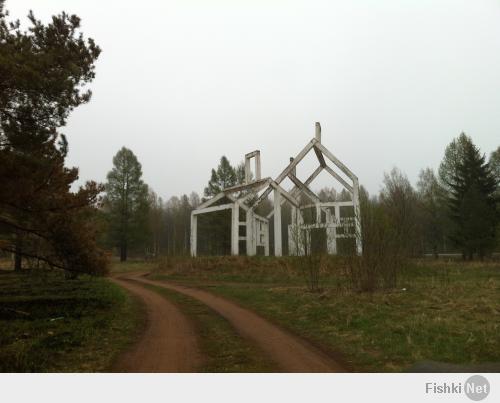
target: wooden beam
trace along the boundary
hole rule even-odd
[[[291,174],[287,175],[293,183],[294,183],[296,187],[306,194],[312,201],[316,203],[320,203],[321,201],[319,197],[313,192],[303,183],[295,176]]]
[[[316,169],[308,178],[304,183],[308,187],[321,172],[324,168],[320,166],[316,168]],[[294,188],[289,192],[293,197],[297,197],[297,195],[300,191],[298,187],[294,185]],[[272,209],[271,212],[267,215],[267,219],[269,219],[273,216],[274,212]],[[282,199],[282,204],[286,201]]]
[[[353,187],[347,183],[344,179],[331,168],[327,165],[323,168],[338,181],[352,194],[353,192]]]
[[[192,211],[192,215],[196,215],[213,212],[233,208],[234,203],[227,203],[229,204],[225,204],[216,206],[208,207],[201,209],[197,209]]]
[[[253,216],[253,212],[250,210],[246,212],[246,256],[254,256],[256,253],[256,246],[255,234],[256,230],[255,226],[256,222]]]
[[[353,181],[353,198],[355,218],[355,226],[356,246],[356,250],[358,255],[362,255],[362,243],[361,220],[360,204],[359,197],[359,185],[358,180],[356,177]]]
[[[215,196],[201,204],[196,208],[198,209],[202,209],[210,206],[221,199],[225,196],[224,192],[220,192]]]
[[[320,149],[319,149],[315,144],[314,149],[315,152],[321,167],[325,167],[326,165],[326,163],[323,155]]]
[[[273,181],[272,183],[271,181],[271,186],[274,190],[278,191],[281,195],[295,207],[299,207],[299,202],[277,183]]]
[[[357,177],[338,159],[325,147],[314,139],[313,142],[315,147],[316,147],[329,159],[345,174],[351,179],[353,180]]]
[[[276,179],[275,182],[279,184],[285,179],[288,175],[296,166],[307,154],[313,147],[314,143],[312,139],[290,163],[281,173]]]
[[[260,150],[256,150],[251,152],[250,152],[246,154],[245,153],[245,158],[249,158],[248,159],[255,157],[258,154],[260,154]]]
[[[191,256],[196,258],[197,254],[197,218],[196,214],[192,214],[195,212],[193,211],[191,215],[191,224],[190,243]]]
[[[269,184],[272,179],[268,177],[263,179],[252,181],[252,182],[234,186],[230,187],[227,188],[223,190],[223,193],[227,195],[233,193],[247,190],[251,190],[257,188],[261,188],[265,186],[267,184]]]
[[[239,206],[237,202],[232,205],[231,224],[231,253],[234,257],[239,255]]]
[[[282,241],[281,220],[281,197],[282,195],[278,188],[275,188],[274,193],[274,248],[275,256],[282,256]]]

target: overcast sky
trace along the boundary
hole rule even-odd
[[[234,163],[239,163],[250,150],[261,149],[263,176],[275,177],[314,135],[314,121],[320,121],[323,128],[323,144],[353,171],[370,192],[378,191],[385,171],[397,165],[415,184],[419,169],[428,166],[437,168],[447,144],[463,130],[488,156],[500,143],[500,0],[367,0],[363,1],[219,0],[140,1],[112,0],[6,0],[12,17],[23,19],[30,8],[42,21],[63,10],[81,16],[84,35],[94,38],[103,50],[96,67],[97,77],[92,84],[93,100],[75,111],[63,131],[68,137],[70,148],[68,164],[80,167],[80,178],[103,181],[112,166],[112,157],[122,145],[132,149],[142,163],[145,181],[163,198],[193,191],[202,192],[211,171],[223,153]],[[304,179],[317,163],[312,156],[298,173]],[[312,188],[333,184],[325,174]]]

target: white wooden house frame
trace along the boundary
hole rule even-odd
[[[274,181],[271,177],[261,178],[261,162],[259,149],[245,155],[245,183],[225,189],[211,199],[198,206],[191,214],[191,256],[197,256],[197,219],[198,215],[231,208],[231,255],[239,255],[239,241],[246,241],[246,254],[250,256],[255,255],[259,246],[263,247],[265,256],[269,255],[269,222],[272,217],[274,225],[274,256],[282,256],[282,221],[281,206],[286,201],[292,205],[292,222],[288,227],[289,255],[301,255],[305,254],[304,247],[291,235],[296,231],[304,231],[309,238],[312,228],[326,228],[327,252],[331,254],[337,254],[337,238],[355,238],[357,255],[362,253],[359,193],[359,182],[357,177],[321,143],[321,126],[317,121],[315,136],[286,167]],[[343,186],[351,195],[351,201],[333,202],[324,202],[308,187],[323,170],[327,172]],[[304,183],[296,177],[296,167],[312,149],[316,155],[320,164]],[[273,192],[273,209],[266,218],[255,214],[255,208]],[[304,210],[315,208],[316,218],[314,223],[304,224]],[[341,218],[340,207],[353,206],[354,216]],[[289,192],[280,185],[288,177],[295,185]],[[327,159],[349,179],[346,180],[327,164]],[[312,203],[307,205],[300,205],[302,195],[306,196]],[[240,209],[245,211],[246,221],[240,221]],[[255,160],[254,178],[252,178],[251,161]],[[240,236],[240,226],[245,226],[245,236]],[[230,200],[226,203],[218,204],[224,200]],[[351,231],[345,230],[351,227]],[[337,230],[342,227],[342,231]]]

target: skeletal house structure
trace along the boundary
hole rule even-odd
[[[261,168],[260,151],[256,150],[245,155],[245,183],[224,189],[214,197],[198,206],[191,214],[191,255],[196,257],[198,249],[198,215],[224,210],[231,210],[231,255],[240,255],[240,241],[246,242],[246,255],[257,255],[257,248],[261,247],[265,255],[269,255],[270,238],[269,236],[270,220],[273,219],[274,235],[274,256],[283,255],[282,206],[287,201],[291,206],[291,223],[288,227],[288,250],[290,255],[303,255],[306,251],[303,243],[292,234],[305,234],[304,239],[311,239],[311,230],[322,229],[326,232],[326,247],[329,254],[337,254],[337,238],[354,238],[357,255],[362,253],[360,224],[359,185],[357,177],[321,143],[321,126],[317,121],[315,136],[286,167],[276,179],[261,177]],[[324,169],[351,194],[351,201],[323,202],[309,187],[314,180]],[[319,165],[303,183],[296,175],[296,167],[311,150],[316,154]],[[255,212],[256,207],[269,196],[273,192],[273,209],[265,218]],[[304,219],[305,210],[315,210],[314,222],[306,223]],[[353,215],[341,218],[340,209],[347,206],[352,207]],[[284,189],[281,184],[288,177],[294,185],[290,192]],[[328,160],[346,176],[346,180],[327,164]],[[244,211],[245,220],[240,222],[240,210]],[[240,236],[240,227],[245,227],[244,236]],[[256,164],[252,173],[252,160]],[[309,203],[302,203],[305,198]]]

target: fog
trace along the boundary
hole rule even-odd
[[[323,129],[323,144],[351,169],[370,192],[378,192],[385,171],[397,165],[415,183],[420,169],[429,166],[437,169],[447,144],[464,130],[487,155],[500,144],[500,2],[491,0],[349,1],[228,1],[181,1],[7,0],[6,8],[26,25],[29,8],[43,21],[63,10],[81,16],[83,33],[95,39],[103,50],[96,67],[97,77],[91,85],[93,97],[90,103],[77,108],[62,131],[68,136],[70,148],[68,164],[80,167],[81,181],[89,179],[104,181],[114,155],[122,145],[132,149],[142,163],[145,181],[163,198],[193,191],[202,192],[211,170],[224,154],[236,165],[250,150],[261,149],[263,176],[277,176],[286,165],[290,156],[296,155],[314,135],[314,122],[320,121]],[[312,157],[298,173],[302,180],[317,163]],[[325,174],[312,188],[335,185]]]

